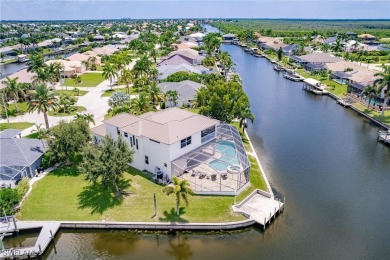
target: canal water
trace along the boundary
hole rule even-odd
[[[27,67],[27,62],[23,63],[22,63],[14,62],[16,63],[12,63],[0,65],[0,79],[4,78],[10,75]],[[65,53],[59,54],[58,55],[61,56],[62,58],[66,58],[76,53],[77,53],[77,49],[75,49]],[[55,59],[55,58],[57,55],[58,54],[54,55],[47,55],[45,56],[45,60],[51,59]]]
[[[56,238],[56,248],[51,247],[44,257],[52,259],[162,259],[166,258],[175,259],[389,259],[390,252],[390,147],[376,141],[379,127],[349,109],[339,106],[332,98],[312,95],[302,91],[302,83],[289,82],[272,69],[272,65],[266,59],[253,57],[234,45],[223,45],[222,50],[230,53],[243,82],[244,88],[251,101],[251,108],[255,116],[254,124],[249,126],[248,132],[268,176],[275,193],[286,198],[285,211],[264,231],[257,227],[231,233],[192,233],[152,234],[123,231],[85,231],[65,230],[60,232]]]

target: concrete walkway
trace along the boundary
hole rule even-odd
[[[101,124],[104,119],[104,115],[106,115],[109,108],[108,103],[108,97],[101,97],[105,90],[110,90],[110,85],[108,80],[105,80],[96,87],[91,87],[79,88],[80,90],[89,91],[84,96],[80,96],[77,101],[76,106],[82,106],[86,108],[86,110],[81,112],[83,114],[90,114],[94,115],[95,126]],[[36,124],[44,124],[44,118],[42,113],[38,115],[38,112],[33,112],[18,116],[9,118],[9,123],[20,122],[28,122]],[[49,124],[51,127],[58,124],[62,120],[68,121],[73,120],[74,116],[48,116]],[[31,131],[37,127],[33,126],[22,131],[22,136],[25,136],[31,134]],[[127,66],[128,69],[132,69],[136,61],[136,59]],[[66,89],[66,87],[56,86],[55,89],[58,90]],[[0,119],[0,123],[7,123],[7,119]],[[74,87],[67,87],[68,91],[74,89]],[[119,88],[123,88],[125,86],[117,86],[113,89]],[[132,98],[136,97],[136,95],[132,95]]]

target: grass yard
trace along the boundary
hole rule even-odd
[[[77,108],[69,113],[61,113],[53,110],[48,113],[51,116],[69,116],[76,115],[76,114],[85,110],[86,110],[86,108],[82,106],[75,106],[73,107]]]
[[[79,90],[78,93],[76,91],[70,90],[56,90],[55,93],[56,96],[60,96],[62,94],[68,94],[72,96],[82,96],[89,92],[87,91]]]
[[[115,93],[116,92],[128,93],[127,92],[127,88],[115,88],[117,89],[103,91],[105,92],[100,96],[103,97],[109,97]],[[139,89],[134,88],[130,88],[130,95],[134,95],[139,93],[138,90]]]
[[[71,78],[66,78],[64,83],[63,86],[83,87],[95,87],[105,80],[104,79],[102,75],[102,73],[85,73],[80,76],[81,78],[81,83],[75,83],[75,80]]]
[[[16,123],[10,123],[9,125],[11,129],[25,129],[30,127],[34,125],[33,123],[25,122],[18,122]],[[0,123],[0,131],[2,131],[6,129],[8,129],[8,123]]]
[[[212,222],[235,221],[245,219],[241,215],[233,213],[231,207],[235,198],[231,196],[189,196],[189,207],[181,208],[179,217],[175,214],[175,197],[163,194],[161,186],[153,182],[141,172],[133,168],[124,174],[124,181],[119,185],[130,194],[119,199],[105,188],[98,186],[91,186],[78,171],[75,167],[57,169],[35,184],[31,193],[24,202],[17,217],[23,220],[81,220],[134,221],[157,222],[169,222],[173,221],[184,222]],[[156,193],[158,216],[152,219],[154,212],[153,197]]]
[[[367,114],[375,119],[376,119],[388,125],[390,125],[390,110],[385,111],[384,116],[381,115],[381,112],[373,111],[372,109],[368,109],[367,106],[365,106],[359,103],[354,103],[353,105],[360,110],[366,114]]]
[[[15,105],[13,101],[9,104],[9,108],[8,115],[10,117],[14,117],[16,116],[25,114],[27,111],[27,106],[28,106],[27,102],[18,102],[17,105],[19,112],[16,112],[15,107]]]
[[[324,84],[328,86],[328,91],[335,95],[339,97],[342,97],[347,91],[347,86],[345,85],[340,84],[328,78],[324,78],[319,75],[312,75],[308,73],[303,69],[299,69],[298,68],[297,73],[306,78],[312,78],[322,82]]]

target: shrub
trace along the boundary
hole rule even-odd
[[[7,215],[9,215],[13,214],[14,210],[14,205],[15,205],[20,201],[20,197],[17,190],[16,189],[8,188],[2,188],[4,189],[0,189],[0,204],[5,211]]]
[[[16,189],[20,198],[20,199],[25,195],[29,188],[29,178],[25,177],[17,184]]]

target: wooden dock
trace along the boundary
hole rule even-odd
[[[337,99],[336,103],[339,104],[344,107],[350,107],[352,105],[352,101],[350,99],[346,98],[342,99]]]
[[[379,131],[378,136],[378,140],[380,141],[384,141],[382,142],[390,144],[390,130],[386,131]]]
[[[284,207],[284,201],[278,200],[273,197],[272,194],[260,190],[256,190],[239,204],[233,206],[233,212],[239,212],[245,215],[251,219],[262,225],[265,230],[266,225],[271,223],[272,218],[275,219],[277,214],[283,211]]]
[[[0,252],[0,259],[19,258],[23,258],[36,257],[42,255],[53,239],[59,229],[61,224],[60,222],[51,222],[43,221],[45,222],[35,221],[25,221],[21,222],[16,222],[16,227],[12,222],[7,229],[8,234],[10,231],[11,233],[18,232],[22,230],[40,229],[39,235],[34,246],[30,247],[5,249]],[[6,231],[0,229],[0,233]]]

